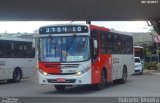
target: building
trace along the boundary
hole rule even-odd
[[[139,45],[140,46],[147,47],[152,46],[154,42],[154,38],[151,32],[135,32],[137,33],[132,33],[133,35],[133,39],[134,45]]]
[[[28,39],[34,39],[34,34],[32,33],[1,33],[0,36],[3,36],[8,37],[6,36],[11,37],[16,37]]]

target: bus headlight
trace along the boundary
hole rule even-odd
[[[46,76],[50,75],[48,73],[43,71],[44,70],[39,69],[39,72],[45,76]]]
[[[82,74],[82,72],[80,71],[75,74],[77,76],[81,76]]]
[[[39,68],[39,64],[37,62],[37,66],[36,64],[37,70]]]
[[[44,72],[43,75],[47,76],[49,74],[46,72]]]
[[[89,67],[85,68],[83,70],[79,71],[74,75],[79,76],[80,76],[86,72],[91,68]]]

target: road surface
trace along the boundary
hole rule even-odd
[[[79,87],[75,87],[69,88],[66,90],[62,92],[60,92],[56,91],[53,85],[40,85],[39,86],[37,77],[32,78],[28,79],[24,79],[19,83],[11,83],[1,82],[0,85],[0,97],[8,96],[13,97],[13,96],[20,97],[107,97],[132,96],[130,97],[135,96],[137,97],[142,96],[159,96],[160,98],[160,74],[154,74],[146,73],[148,74],[140,75],[134,75],[128,78],[128,82],[125,84],[108,84],[108,86],[104,89],[99,91],[95,90],[92,88],[83,86]]]

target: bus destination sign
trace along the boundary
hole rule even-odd
[[[50,26],[46,27],[41,27],[39,30],[39,34],[56,34],[71,33],[87,33],[88,31],[88,27],[86,26]]]

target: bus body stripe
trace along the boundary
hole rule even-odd
[[[61,64],[59,63],[51,63],[39,62],[39,69],[40,69],[45,72],[50,73],[59,73],[60,75],[61,71]]]

